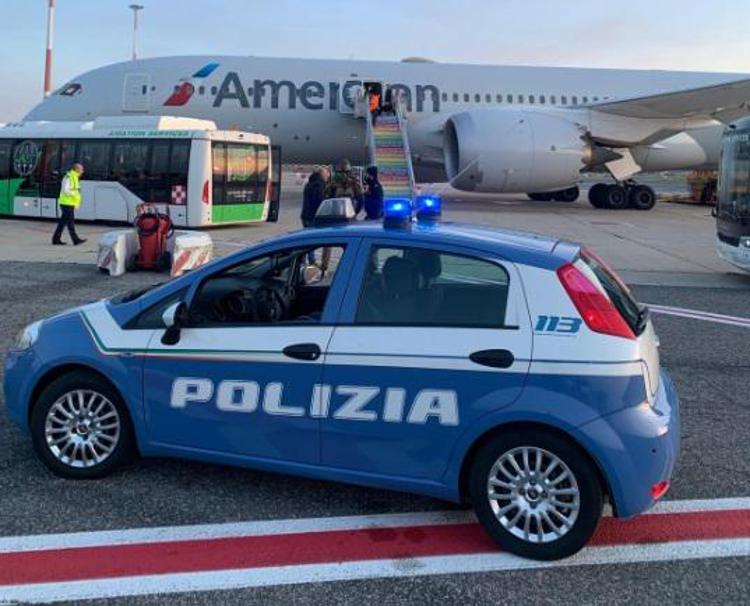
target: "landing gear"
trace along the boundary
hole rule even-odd
[[[619,210],[629,206],[638,210],[650,210],[656,204],[656,194],[651,187],[644,185],[639,185],[633,182],[627,182],[620,184],[611,184],[597,183],[590,188],[588,196],[592,207]]]
[[[532,200],[546,202],[554,200],[554,201],[567,202],[575,202],[578,198],[580,194],[580,189],[576,186],[567,189],[549,192],[533,193],[528,193],[527,196]]]

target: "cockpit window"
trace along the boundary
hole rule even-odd
[[[59,94],[65,96],[74,96],[82,92],[82,86],[77,83],[72,83],[67,85],[60,90]]]

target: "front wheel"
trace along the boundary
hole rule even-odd
[[[54,473],[62,477],[74,479],[97,478],[108,474],[132,453],[134,445],[132,429],[126,407],[118,393],[104,380],[92,373],[78,371],[64,375],[50,383],[42,392],[34,406],[30,426],[33,445],[42,462]]]
[[[569,440],[554,433],[541,430],[526,429],[498,435],[479,449],[471,466],[470,491],[476,514],[480,522],[500,547],[519,556],[539,560],[555,560],[575,554],[586,544],[596,529],[603,508],[603,494],[596,470],[584,454]]]

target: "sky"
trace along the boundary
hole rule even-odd
[[[139,57],[197,54],[217,54],[323,58],[395,60],[410,56],[423,56],[442,62],[750,72],[750,1],[740,0],[377,0],[138,0],[145,8],[140,14]],[[86,70],[131,58],[132,13],[127,7],[133,0],[56,0],[55,45],[53,80],[56,87]],[[0,0],[0,123],[19,119],[42,98],[47,0]]]

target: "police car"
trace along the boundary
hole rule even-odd
[[[629,517],[649,509],[667,490],[679,449],[679,405],[673,383],[659,364],[658,341],[646,310],[599,257],[578,245],[541,236],[438,221],[440,199],[424,197],[413,211],[409,200],[387,200],[385,223],[338,223],[351,209],[335,200],[321,206],[320,226],[272,238],[165,284],[71,310],[25,327],[7,356],[5,378],[6,407],[14,422],[29,432],[38,456],[54,472],[69,479],[105,476],[131,455],[180,457],[417,493],[472,504],[481,523],[502,548],[523,556],[548,560],[574,554],[592,536],[607,500],[617,517]]]

